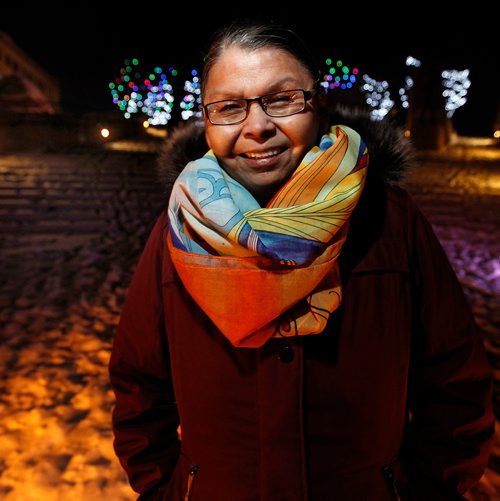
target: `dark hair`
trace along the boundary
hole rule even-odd
[[[210,71],[223,52],[230,47],[234,46],[252,51],[262,48],[276,48],[287,52],[296,58],[311,74],[315,80],[319,79],[321,74],[316,59],[302,39],[293,31],[283,25],[255,20],[237,20],[216,32],[210,42],[205,56],[201,82],[202,94]]]

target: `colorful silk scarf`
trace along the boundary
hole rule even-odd
[[[346,237],[350,217],[364,186],[368,161],[366,146],[357,132],[345,126],[334,126],[305,157],[291,177],[265,208],[261,207],[247,189],[229,176],[218,163],[212,152],[186,166],[175,183],[169,203],[169,231],[168,245],[176,271],[190,295],[235,347],[261,347],[270,337],[286,337],[319,333],[324,329],[330,315],[341,303],[341,283],[337,259]]]

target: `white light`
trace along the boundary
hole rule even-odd
[[[192,117],[200,118],[202,116],[201,107],[201,90],[200,85],[199,78],[195,76],[192,81],[188,80],[185,80],[184,85],[184,90],[187,94],[183,98],[180,105],[183,111],[181,111],[181,117],[184,121]]]
[[[406,74],[405,78],[405,82],[404,86],[400,89],[399,93],[402,106],[406,109],[409,108],[409,98],[407,93],[414,85],[414,81],[412,77]],[[411,56],[408,56],[406,60],[406,66],[420,67],[422,62]]]
[[[389,85],[387,81],[377,81],[366,74],[363,75],[363,79],[366,83],[362,86],[362,90],[366,92],[366,102],[372,109],[370,113],[372,120],[382,120],[392,108],[395,104],[390,96]]]
[[[465,104],[467,100],[466,97],[469,87],[470,89],[471,82],[468,77],[470,73],[468,69],[463,70],[446,70],[442,71],[441,76],[445,79],[441,82],[445,88],[443,92],[443,96],[446,97],[445,109],[447,112],[447,117],[451,118],[457,109]]]
[[[420,67],[421,65],[421,61],[411,56],[408,56],[406,60],[406,65],[409,66]]]

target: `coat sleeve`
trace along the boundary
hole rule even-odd
[[[411,493],[410,499],[423,500],[443,500],[463,499],[463,494],[478,481],[486,467],[494,430],[494,418],[492,410],[492,371],[464,293],[452,267],[431,226],[416,206],[410,202],[411,249],[415,314],[414,345],[409,396],[410,423],[409,446]]]
[[[115,394],[116,401],[112,416],[115,451],[128,476],[132,488],[141,494],[140,499],[151,499],[168,483],[178,458],[180,449],[177,431],[179,420],[171,378],[169,357],[163,317],[161,277],[163,238],[166,216],[161,215],[150,235],[133,276],[114,339],[109,367],[110,381]]]

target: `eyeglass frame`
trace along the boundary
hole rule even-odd
[[[237,98],[220,100],[207,103],[202,106],[205,116],[211,124],[216,126],[235,125],[240,124],[248,118],[249,109],[251,102],[258,102],[258,103],[265,114],[273,118],[279,118],[291,116],[302,112],[306,107],[307,102],[311,100],[318,91],[316,87],[309,90],[299,89],[289,89],[277,91],[253,98]],[[272,115],[267,111],[266,107],[262,101],[264,98],[285,92],[296,92],[298,91],[302,92],[304,100],[304,105],[302,109],[285,115]],[[227,123],[212,123],[207,107],[211,105],[223,102],[230,102],[232,101],[245,101],[246,105],[245,110],[245,115],[242,119],[235,122]]]

